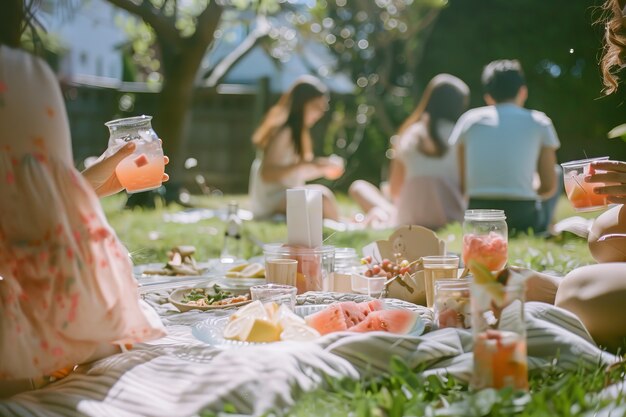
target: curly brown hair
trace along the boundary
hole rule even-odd
[[[626,0],[607,0],[603,7],[606,13],[605,24],[605,44],[602,58],[600,62],[600,67],[603,78],[603,82],[605,87],[604,91],[607,95],[615,92],[618,87],[619,76],[617,74],[624,66],[626,62],[626,18],[624,11],[626,4]]]

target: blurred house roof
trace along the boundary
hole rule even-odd
[[[355,87],[347,75],[340,73],[332,73],[334,58],[325,44],[299,36],[296,30],[283,13],[266,19],[259,19],[253,12],[230,10],[224,13],[219,35],[205,57],[199,76],[199,83],[206,85],[206,80],[202,75],[215,68],[221,60],[235,50],[261,22],[270,26],[273,35],[280,38],[279,46],[266,47],[270,42],[258,43],[226,73],[219,84],[239,84],[256,86],[261,78],[268,78],[270,90],[279,93],[287,90],[298,77],[305,74],[316,75],[333,91],[339,93],[351,93]],[[75,0],[80,6],[69,16],[59,16],[53,12],[44,16],[45,25],[50,32],[57,35],[67,51],[61,62],[59,75],[68,82],[103,84],[111,87],[117,83],[122,84],[122,62],[120,45],[129,42],[129,37],[119,26],[116,20],[129,14],[104,0]],[[289,0],[292,13],[307,13],[310,0]]]
[[[279,46],[268,46],[268,43],[258,43],[239,61],[228,71],[222,82],[230,84],[256,84],[260,78],[269,78],[270,91],[279,93],[288,90],[295,80],[299,77],[306,74],[315,76],[321,79],[331,91],[339,93],[352,93],[355,86],[346,74],[332,71],[336,60],[325,44],[297,35],[296,29],[282,16],[269,18],[271,31],[286,34],[290,41],[273,41]],[[259,22],[253,19],[248,21],[242,12],[243,17],[237,25],[230,24],[227,28],[222,30],[221,35],[207,55],[202,70],[208,73],[245,40],[248,35],[254,31]]]

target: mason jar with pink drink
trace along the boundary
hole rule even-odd
[[[503,269],[507,263],[508,259],[508,229],[504,210],[480,209],[474,210],[466,210],[463,225],[463,239],[462,258],[466,269],[472,261],[482,265],[490,271],[499,271]]]
[[[105,123],[110,132],[107,154],[112,154],[132,140],[136,145],[135,151],[119,163],[116,168],[116,174],[121,184],[128,193],[134,193],[151,190],[161,186],[164,173],[164,157],[161,142],[151,125],[152,116],[142,116],[113,120]]]

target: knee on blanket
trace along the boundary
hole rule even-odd
[[[591,265],[578,268],[568,274],[561,283],[556,294],[555,305],[570,311],[577,315],[583,323],[597,344],[604,347],[613,352],[620,350],[624,352],[626,337],[626,312],[626,263],[610,263],[604,264]]]

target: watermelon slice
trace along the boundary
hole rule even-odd
[[[323,310],[317,312],[305,317],[307,324],[316,329],[321,335],[337,331],[344,331],[353,326],[363,321],[366,317],[365,309],[361,308],[356,302],[349,301],[333,304]],[[370,309],[367,307],[367,314],[369,314]]]
[[[361,311],[365,316],[368,316],[372,311],[376,311],[384,309],[384,305],[382,301],[378,299],[375,299],[371,301],[367,301],[359,303],[357,305]]]
[[[144,154],[140,154],[142,155],[137,156],[133,161],[137,167],[141,167],[147,165],[149,161],[146,155]]]
[[[306,324],[315,329],[322,335],[338,331],[345,331],[349,327],[347,326],[343,311],[339,304],[334,304],[322,310],[305,317]]]
[[[344,315],[345,320],[347,328],[349,328],[363,321],[368,315],[362,310],[357,303],[350,301],[338,303]]]
[[[362,322],[348,329],[348,331],[357,332],[384,331],[397,334],[407,334],[415,331],[421,322],[418,313],[398,308],[393,310],[379,310],[371,312]]]

